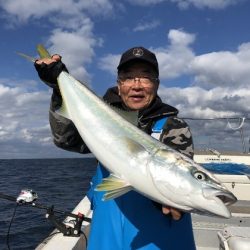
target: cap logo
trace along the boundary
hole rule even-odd
[[[142,49],[140,48],[134,48],[133,51],[133,55],[137,57],[139,57],[143,56],[144,53]]]

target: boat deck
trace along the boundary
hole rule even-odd
[[[238,201],[236,204],[231,206],[230,209],[230,210],[233,215],[233,216],[238,217],[242,216],[245,217],[250,217],[250,202],[248,201]]]
[[[220,250],[220,242],[218,236],[218,232],[223,230],[226,227],[243,227],[250,228],[250,201],[239,201],[231,206],[230,210],[233,216],[229,219],[220,218],[208,216],[203,216],[195,214],[192,214],[192,220],[195,239],[197,250]]]
[[[230,211],[232,212],[232,217],[229,219],[207,216],[203,216],[195,214],[192,214],[192,220],[195,239],[197,250],[220,250],[220,241],[218,236],[218,232],[222,232],[223,229],[227,227],[237,227],[244,228],[250,230],[250,201],[239,201],[230,207]],[[60,233],[49,237],[38,246],[35,250],[45,250],[60,249],[65,250],[72,249],[76,250],[78,249],[85,250],[87,244],[85,236],[82,234],[80,238],[74,237],[65,237]],[[89,217],[91,217],[91,212],[89,209],[89,202],[87,199],[83,199],[79,204],[77,209],[74,211],[80,211],[84,212]],[[90,226],[87,222],[83,226],[83,231],[87,238],[89,232]]]

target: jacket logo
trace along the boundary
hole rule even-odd
[[[139,57],[143,56],[144,53],[142,49],[140,48],[134,48],[133,53],[134,56]]]

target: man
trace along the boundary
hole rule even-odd
[[[168,250],[195,249],[190,214],[185,214],[173,208],[161,205],[154,202],[134,191],[132,191],[122,196],[110,201],[102,201],[102,197],[103,193],[95,191],[95,187],[101,182],[103,178],[109,175],[108,171],[99,163],[95,177],[92,180],[90,189],[87,195],[90,199],[93,210],[93,217],[89,239],[88,250],[126,250],[133,249],[154,250],[159,249]],[[159,83],[159,72],[157,59],[152,52],[142,47],[134,47],[123,53],[118,68],[117,86],[109,89],[103,97],[105,101],[120,109],[139,112],[138,121],[138,127],[142,130],[151,135],[156,137],[164,143],[190,157],[193,157],[193,151],[191,134],[187,125],[183,120],[177,118],[178,110],[168,105],[163,103],[157,94]],[[60,107],[62,101],[56,78],[63,70],[67,71],[66,67],[61,61],[60,56],[55,55],[50,59],[42,59],[36,61],[35,66],[41,79],[45,81],[49,86],[53,87],[53,92],[50,111],[50,122],[55,144],[59,147],[64,149],[82,153],[90,152],[81,138],[72,122],[58,115],[55,110]]]

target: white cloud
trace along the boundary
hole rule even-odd
[[[223,9],[229,6],[233,5],[238,4],[244,1],[245,0],[126,0],[129,2],[134,5],[147,6],[164,2],[169,2],[176,3],[180,9],[186,9],[190,7],[191,6],[193,6],[197,8],[202,8],[219,9]]]
[[[32,92],[28,81],[23,80],[23,82],[4,79],[0,79],[0,143],[1,147],[0,158],[37,158],[46,156],[49,157],[59,157],[62,155],[72,157],[78,157],[78,154],[68,153],[56,148],[52,141],[51,133],[48,118],[49,106],[51,91],[42,91],[32,85]]]
[[[187,46],[192,43],[193,43],[195,39],[195,35],[193,34],[188,33],[181,30],[180,30],[173,29],[169,31],[168,35],[169,41],[170,39],[171,46],[179,46],[184,47],[182,46]]]
[[[85,65],[91,62],[94,55],[94,46],[98,45],[92,33],[92,23],[85,20],[80,29],[72,31],[65,30],[61,29],[55,29],[49,39],[48,44],[50,44],[50,51],[63,55],[63,60],[66,64],[71,73],[78,78],[83,80],[89,80],[90,78],[84,66]]]
[[[136,5],[146,6],[156,4],[158,4],[167,0],[126,0],[130,3]]]
[[[92,60],[95,54],[94,51],[94,47],[102,45],[102,40],[96,37],[93,33],[93,29],[94,25],[91,19],[82,14],[82,15],[71,17],[68,22],[68,19],[51,19],[52,23],[54,23],[58,28],[53,29],[47,43],[50,48],[48,49],[53,53],[57,53],[63,55],[63,60],[72,74],[79,79],[85,81],[90,82],[91,78],[86,69],[86,65],[92,62]]]
[[[56,147],[55,146],[52,140],[51,132],[48,118],[49,114],[49,106],[51,95],[51,90],[39,90],[40,83],[35,84],[34,81],[26,80],[19,81],[4,79],[0,79],[0,142],[1,148],[0,157],[1,159],[6,158],[40,158],[47,157],[51,158],[64,157],[82,157],[82,155],[75,153],[65,151]]]
[[[190,34],[181,30],[177,30],[171,29],[168,34],[168,38],[171,44],[167,47],[152,49],[155,52],[158,59],[160,71],[160,75],[162,79],[174,78],[180,76],[180,75],[188,72],[190,63],[193,59],[195,55],[190,47],[190,45],[194,42],[195,38],[195,34]]]
[[[28,0],[11,0],[7,1],[1,0],[0,3],[2,8],[10,15],[11,15],[12,20],[16,22],[14,19],[18,20],[20,22],[26,22],[29,18],[33,17],[34,18],[39,18],[49,13],[56,11],[60,9],[62,5],[60,5],[58,0],[53,1],[45,0],[44,1],[40,0],[36,1]],[[65,0],[65,5],[66,7],[69,1]]]
[[[237,89],[233,87],[229,88],[219,87],[207,90],[200,87],[173,88],[169,88],[162,86],[161,87],[159,92],[164,101],[178,108],[180,111],[181,116],[187,117],[202,118],[234,117],[245,116],[250,113],[250,90],[247,88],[243,88]]]
[[[204,8],[219,9],[223,9],[231,5],[233,5],[242,2],[242,0],[169,0],[174,3],[177,3],[181,9],[186,9],[191,6],[193,6],[199,8]]]
[[[247,89],[250,84],[250,43],[241,44],[236,52],[232,51],[223,51],[207,53],[202,55],[195,55],[194,51],[192,50],[191,45],[195,42],[196,36],[181,30],[170,30],[168,34],[169,44],[168,46],[159,48],[149,48],[155,52],[158,59],[160,70],[160,75],[162,82],[166,79],[177,79],[185,74],[193,77],[194,81],[189,83],[196,87],[187,89],[185,89],[185,92],[189,93],[192,98],[198,94],[189,92],[192,91],[197,91],[196,86],[202,90],[203,87],[206,94],[206,98],[202,97],[196,104],[203,100],[209,101],[207,100],[208,95],[217,96],[216,91],[222,92],[224,87],[224,96],[219,98],[229,97],[231,98],[226,98],[232,100],[232,96],[236,97],[237,96],[244,97],[244,94],[248,94]],[[100,60],[99,66],[104,70],[106,70],[114,74],[116,66],[118,65],[120,55],[113,55],[109,54]],[[229,88],[233,85],[233,89]]]
[[[120,54],[118,55],[109,54],[100,59],[98,63],[98,67],[103,70],[108,72],[113,75],[116,75],[117,67],[118,64],[121,56]]]
[[[51,28],[51,32],[47,38],[47,42],[46,45],[51,53],[58,53],[62,55],[63,59],[71,73],[80,80],[89,81],[91,80],[91,76],[87,73],[86,68],[87,64],[91,63],[92,59],[94,56],[94,47],[102,45],[102,40],[93,34],[93,30],[94,26],[92,20],[86,15],[105,15],[113,11],[113,6],[109,0],[82,0],[78,1],[68,0],[63,1],[57,0],[40,0],[36,1],[30,0],[12,0],[8,1],[0,1],[1,6],[10,16],[13,20],[17,20],[24,23],[29,21],[32,18],[40,19],[43,18],[50,22]]]
[[[18,87],[7,87],[0,83],[0,115],[1,119],[0,128],[0,133],[3,135],[0,137],[0,141],[12,140],[15,139],[25,139],[26,141],[28,137],[30,141],[37,142],[41,136],[38,132],[36,136],[32,136],[31,130],[37,129],[40,127],[47,127],[47,136],[50,134],[48,124],[48,112],[50,95],[48,91],[37,91],[30,92],[25,88],[20,86],[20,82],[18,82]],[[21,85],[25,86],[25,80]],[[12,80],[12,85],[15,84]]]
[[[234,88],[247,87],[250,85],[250,43],[244,43],[240,45],[236,51],[224,51],[212,52],[196,56],[191,46],[195,42],[196,36],[193,34],[188,33],[182,30],[170,30],[168,34],[169,44],[168,46],[160,48],[152,48],[158,59],[161,79],[170,79],[177,78],[185,74],[194,77],[193,85],[203,87],[208,89],[220,86],[234,86]]]
[[[155,28],[159,26],[160,24],[161,23],[157,20],[154,20],[150,22],[146,22],[140,23],[132,30],[135,32],[143,31],[148,30],[154,29]]]
[[[229,51],[215,52],[205,54],[198,56],[196,56],[190,65],[190,69],[195,75],[195,83],[200,86],[204,86],[207,88],[213,86],[230,86],[232,85],[237,88],[241,86],[245,87],[249,86],[250,82],[250,70],[249,72],[250,64],[250,43],[246,43],[239,46],[238,51],[234,52]]]
[[[194,120],[186,119],[191,128],[193,136],[195,148],[215,148],[219,150],[227,150],[241,151],[242,149],[241,132],[246,137],[245,140],[247,139],[250,132],[250,119],[249,115],[250,111],[250,92],[249,88],[241,88],[237,89],[233,87],[218,87],[207,90],[200,87],[174,88],[169,88],[161,86],[159,93],[163,101],[178,108],[180,112],[178,116],[186,118],[209,119],[212,120]],[[244,124],[242,131],[238,130],[232,130],[229,125],[235,128],[239,127],[243,117],[248,117]],[[233,119],[226,119],[228,118],[235,118]]]
[[[6,1],[4,0],[0,0],[0,5],[8,14],[12,15],[12,18],[16,18],[18,21],[25,22],[30,18],[40,18],[53,13],[65,15],[73,15],[71,16],[81,15],[82,11],[88,12],[94,14],[101,14],[101,15],[109,13],[113,10],[113,6],[109,0],[81,0],[77,1],[71,0],[63,0],[63,2],[60,0],[10,0]]]

